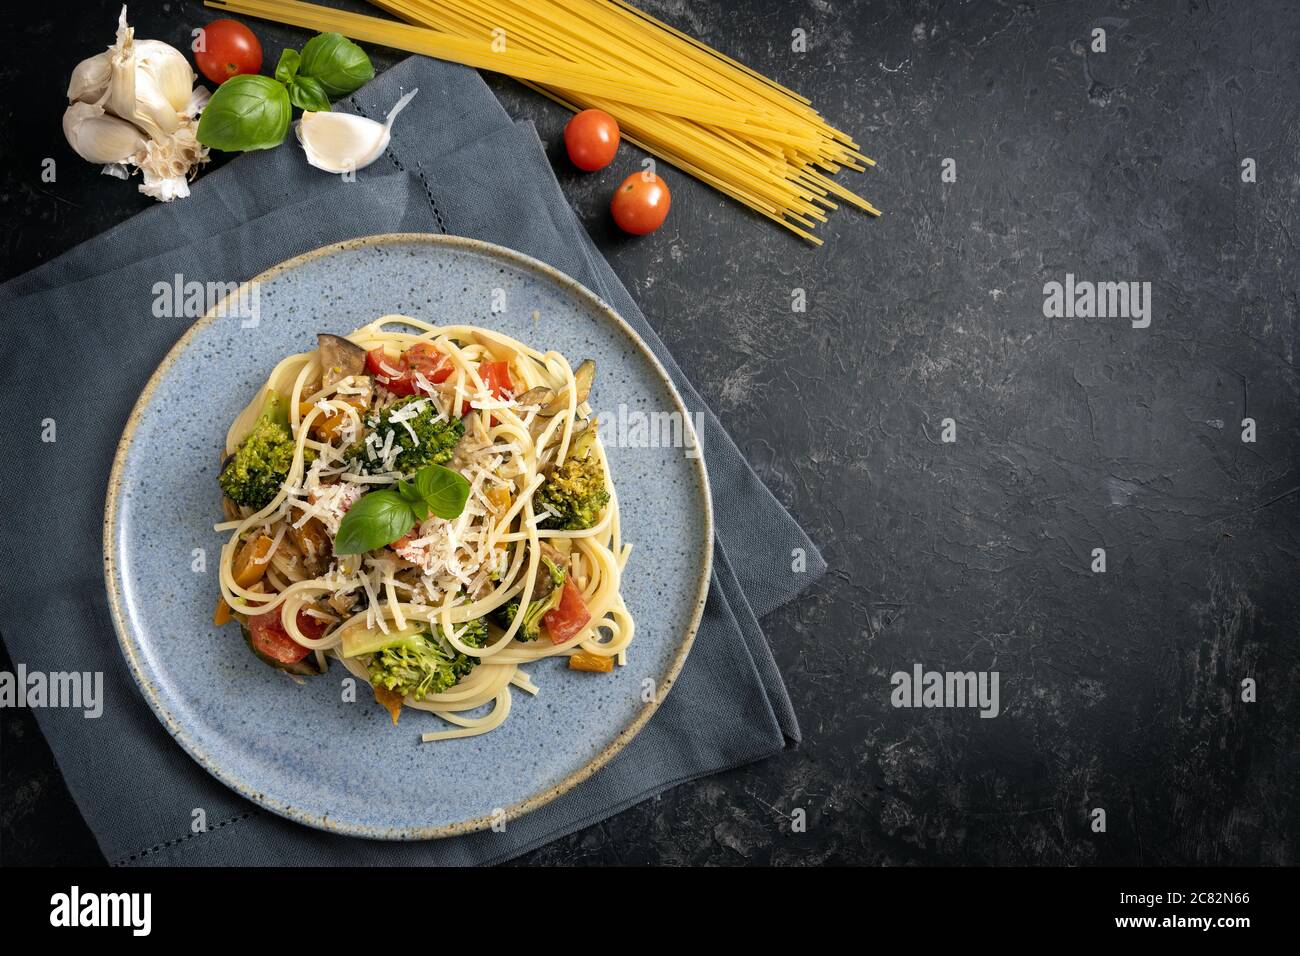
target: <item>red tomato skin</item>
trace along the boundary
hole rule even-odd
[[[300,645],[289,636],[281,622],[281,609],[278,607],[263,614],[249,618],[248,625],[253,644],[260,653],[280,663],[287,664],[297,663],[307,656],[310,650]],[[303,630],[301,611],[298,621],[300,630]]]
[[[658,229],[666,219],[671,205],[671,195],[666,182],[656,174],[649,176],[643,172],[630,175],[620,184],[611,201],[611,213],[618,227],[631,235],[645,235]]]
[[[246,25],[230,19],[218,19],[202,28],[204,51],[194,50],[195,63],[201,73],[211,82],[219,84],[236,75],[255,74],[260,71],[263,59],[262,48],[255,34]]]
[[[543,615],[543,625],[553,643],[557,645],[562,644],[583,630],[591,620],[591,615],[578,588],[571,579],[566,578],[559,606]]]
[[[497,398],[504,398],[514,393],[514,389],[509,372],[509,363],[504,361],[481,363],[478,369],[480,377],[493,396]]]
[[[417,371],[432,384],[440,384],[451,376],[453,369],[453,364],[449,358],[429,343],[419,342],[409,347],[402,355],[401,360],[402,366],[414,383]]]
[[[611,163],[617,152],[620,140],[620,132],[618,124],[614,117],[604,111],[596,109],[587,109],[576,114],[566,125],[564,132],[565,145],[570,159],[578,169],[590,172],[605,168]]]
[[[300,610],[296,622],[300,631],[304,636],[313,640],[317,640],[321,638],[329,627],[329,622],[309,614],[305,611]]]
[[[449,358],[427,343],[416,343],[395,360],[388,356],[383,347],[378,347],[367,352],[366,371],[379,383],[398,396],[412,396],[419,390],[415,376],[417,371],[433,384],[438,384],[449,378],[453,370],[453,366]]]

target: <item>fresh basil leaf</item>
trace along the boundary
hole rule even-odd
[[[470,492],[470,485],[466,478],[457,472],[436,463],[424,467],[414,476],[414,485],[433,513],[444,519],[452,519],[459,516],[463,511]]]
[[[408,481],[400,481],[395,485],[395,490],[409,503],[414,503],[423,501],[422,495],[412,482]]]
[[[330,102],[320,82],[314,78],[306,76],[297,76],[287,87],[290,99],[294,105],[305,111],[330,112]]]
[[[289,96],[284,86],[270,77],[258,75],[239,75],[226,80],[215,92],[202,112],[196,134],[198,141],[210,147],[229,152],[247,151],[272,148],[282,142],[287,132],[292,112]]]
[[[368,493],[351,506],[343,518],[334,540],[334,549],[336,554],[359,554],[389,545],[404,535],[415,525],[416,517],[407,501],[397,492],[385,489]]]
[[[361,47],[337,33],[323,33],[309,41],[303,48],[298,75],[311,77],[319,81],[329,98],[335,98],[352,93],[374,77],[374,68],[368,56]]]
[[[297,74],[301,60],[300,54],[295,50],[286,48],[282,52],[274,73],[275,79],[286,86],[290,85]]]

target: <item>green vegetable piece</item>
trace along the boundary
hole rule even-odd
[[[229,152],[249,151],[272,148],[284,141],[292,113],[289,95],[284,86],[272,78],[259,75],[239,75],[226,80],[215,92],[202,112],[196,134],[198,141],[209,147]]]
[[[439,419],[432,402],[423,396],[409,396],[384,409],[380,414],[370,416],[366,423],[369,429],[368,438],[349,451],[348,457],[354,459],[362,473],[370,473],[371,469],[380,467],[378,459],[372,460],[366,446],[367,441],[373,449],[383,448],[392,433],[392,446],[400,449],[392,463],[396,471],[409,475],[432,463],[443,463],[451,459],[455,446],[463,436],[465,427],[462,419]],[[419,413],[403,422],[392,420],[393,415],[414,402],[425,402]]]
[[[416,516],[407,500],[397,491],[386,489],[367,493],[350,507],[340,524],[334,543],[335,554],[358,554],[386,546],[404,536],[416,523]]]
[[[288,426],[287,405],[273,392],[268,398],[251,431],[224,466],[218,477],[218,482],[226,496],[237,504],[259,510],[271,502],[279,492],[290,470],[296,446]]]
[[[591,443],[594,439],[595,425],[594,420],[574,443],[563,464],[549,473],[546,480],[536,493],[536,511],[548,509],[555,514],[539,522],[539,526],[565,530],[582,530],[595,526],[610,498],[598,457],[591,452]]]
[[[435,626],[434,633],[403,634],[373,654],[366,667],[372,685],[382,686],[407,698],[421,700],[428,695],[444,692],[473,670],[480,660],[444,646],[440,632]],[[487,630],[485,621],[480,618],[467,623],[460,642],[473,647],[482,647],[486,640]]]
[[[558,605],[562,597],[564,581],[567,575],[566,569],[557,565],[543,554],[541,560],[545,569],[549,574],[552,584],[552,589],[545,597],[531,601],[514,639],[524,641],[533,641],[540,637],[543,617]],[[509,629],[519,611],[519,602],[515,601],[498,610],[496,620],[503,629]]]
[[[318,81],[326,94],[331,99],[350,94],[374,78],[374,68],[368,56],[361,47],[337,33],[324,33],[315,37],[304,46],[297,72],[299,77],[310,77]]]

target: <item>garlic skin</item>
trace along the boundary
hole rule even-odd
[[[101,106],[92,103],[74,102],[66,109],[62,123],[65,136],[77,155],[90,162],[112,164],[129,162],[146,148],[146,139],[135,126],[117,117],[107,114]]]
[[[90,161],[104,164],[102,173],[126,180],[136,168],[143,174],[139,192],[164,202],[189,195],[188,181],[208,159],[208,149],[196,140],[198,117],[210,97],[206,88],[193,86],[197,78],[184,55],[169,44],[155,40],[136,40],[124,5],[120,14],[114,44],[103,53],[85,59],[75,67],[66,92],[70,103],[62,121],[65,136],[77,154]]]
[[[310,165],[328,172],[339,174],[356,171],[369,165],[383,153],[390,141],[393,121],[417,93],[419,89],[413,89],[398,100],[382,124],[369,118],[342,113],[305,111],[295,127],[295,132]]]

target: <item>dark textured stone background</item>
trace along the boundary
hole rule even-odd
[[[563,188],[624,281],[771,488],[820,543],[833,570],[800,601],[764,622],[805,729],[802,747],[765,763],[687,785],[525,857],[524,863],[1296,863],[1300,833],[1298,529],[1300,424],[1296,367],[1300,4],[1280,2],[701,2],[646,3],[667,19],[811,96],[828,117],[856,135],[880,168],[851,182],[886,212],[880,220],[838,212],[816,251],[674,171],[672,217],[658,235],[631,241],[614,233],[604,212],[615,174],[578,175],[554,152]],[[10,52],[0,64],[5,276],[15,275],[120,221],[150,202],[74,160],[58,129],[69,68],[111,38],[117,3],[59,1],[32,6],[36,20],[7,20]],[[0,843],[5,863],[100,860],[29,714],[4,712]],[[1003,715],[891,709],[889,674],[918,662],[935,669],[998,669]],[[1042,283],[1070,272],[1092,279],[1153,282],[1153,324],[1042,318]],[[209,15],[192,2],[132,5],[138,35],[182,42]],[[547,141],[558,144],[565,113],[507,81],[492,81],[512,115],[534,117]],[[41,156],[60,159],[58,187],[37,181]],[[1084,52],[1093,26],[1108,30],[1108,53]],[[268,47],[301,34],[256,25]],[[1108,549],[1108,573],[1089,572],[1092,548]],[[1091,833],[1088,811],[1105,807],[1109,832]],[[786,813],[806,808],[808,832],[792,834]],[[1258,703],[1240,703],[1239,681],[1258,680]],[[808,313],[791,314],[791,288],[807,289]],[[940,183],[941,158],[957,159],[958,182]],[[808,53],[789,51],[792,28],[808,30]],[[1258,183],[1239,182],[1242,158],[1258,161]],[[1258,420],[1258,443],[1240,441],[1242,417]],[[956,419],[958,442],[939,443],[942,418]]]

